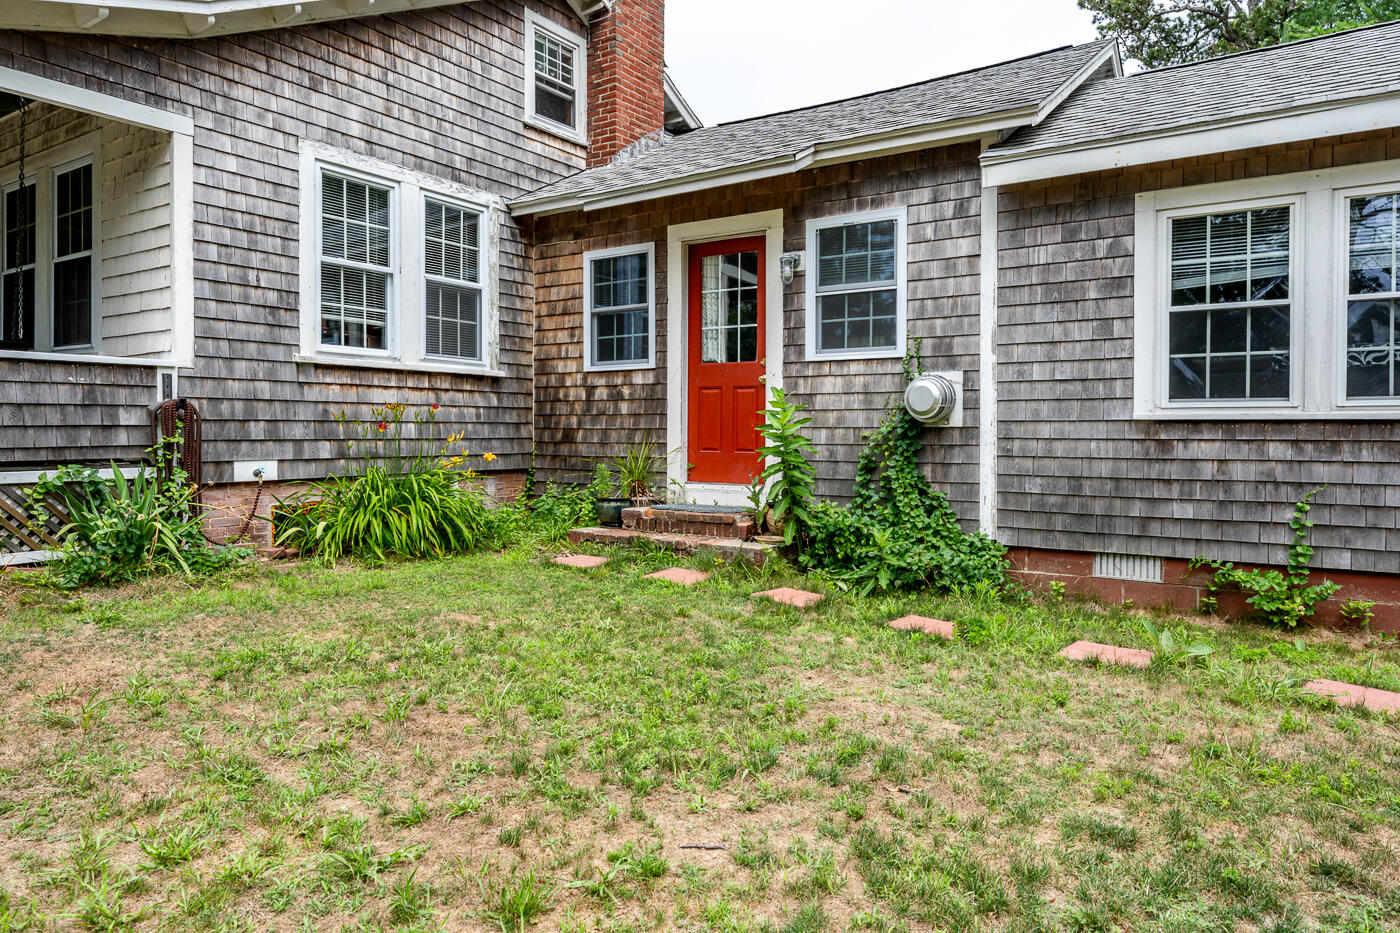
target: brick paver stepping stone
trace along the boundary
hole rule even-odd
[[[1302,686],[1304,691],[1315,695],[1332,698],[1339,706],[1362,706],[1375,712],[1391,712],[1400,713],[1400,693],[1326,679],[1315,679]]]
[[[647,579],[659,580],[669,582],[683,586],[692,586],[703,582],[710,578],[709,573],[686,568],[674,567],[646,575]]]
[[[942,620],[914,615],[908,615],[888,622],[888,626],[895,629],[905,631],[916,631],[950,640],[954,638],[954,627],[953,623]]]
[[[602,566],[609,562],[607,557],[577,554],[555,557],[552,562],[559,565],[582,569],[593,569]]]
[[[1058,653],[1060,657],[1072,660],[1097,660],[1103,663],[1142,668],[1150,667],[1152,660],[1152,652],[1141,649],[1133,649],[1081,640],[1069,645]]]
[[[822,594],[810,592],[788,587],[781,587],[774,589],[755,593],[755,597],[766,598],[777,603],[805,609],[818,603],[824,598]]]

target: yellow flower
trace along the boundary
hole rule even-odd
[[[495,454],[488,452],[483,455],[483,459],[487,462],[491,462],[497,459]]]

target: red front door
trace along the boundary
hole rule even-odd
[[[765,238],[759,236],[691,246],[689,256],[688,454],[690,463],[689,480],[699,483],[746,484],[761,471],[759,427],[765,405]]]

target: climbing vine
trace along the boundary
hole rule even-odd
[[[879,427],[865,436],[866,445],[857,463],[853,499],[848,507],[820,501],[811,508],[811,530],[800,560],[808,568],[864,592],[927,586],[943,590],[982,583],[1001,585],[1005,579],[1005,548],[984,533],[963,531],[944,493],[934,490],[919,467],[918,456],[923,445],[922,426],[898,402],[891,407]],[[918,341],[914,341],[905,362],[905,377],[911,379],[920,371]]]

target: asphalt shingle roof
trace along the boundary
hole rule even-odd
[[[738,168],[789,155],[796,156],[812,146],[879,133],[984,118],[1039,107],[1105,50],[1112,40],[1101,40],[859,97],[716,126],[665,139],[649,150],[570,176],[519,199],[527,204],[544,197],[605,195],[640,186]]]
[[[1234,54],[1190,64],[1098,80],[1082,85],[1042,123],[1024,128],[988,152],[988,157],[1018,155],[1214,124],[1297,107],[1400,91],[1400,25],[1399,21],[1253,51]]]

